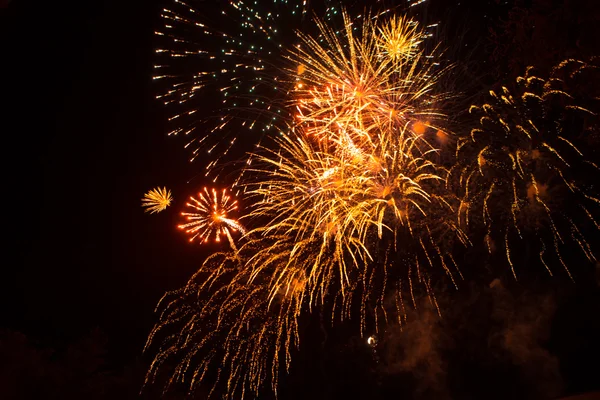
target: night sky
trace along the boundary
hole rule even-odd
[[[64,398],[136,398],[151,355],[141,353],[146,338],[157,318],[153,309],[163,294],[182,286],[213,249],[190,245],[177,228],[177,210],[172,209],[158,215],[145,215],[139,204],[143,193],[156,186],[168,186],[177,198],[185,198],[203,184],[198,164],[189,163],[184,140],[167,136],[165,109],[154,98],[156,91],[153,75],[154,31],[160,24],[159,12],[164,4],[157,0],[64,1],[60,2],[14,0],[0,10],[0,35],[2,42],[2,120],[4,175],[3,189],[5,225],[0,329],[0,399]],[[281,398],[417,398],[421,399],[550,398],[600,390],[600,295],[597,266],[581,265],[574,283],[560,277],[516,283],[501,275],[504,287],[493,291],[493,276],[486,272],[456,293],[442,293],[439,302],[449,308],[443,322],[426,308],[398,338],[427,347],[430,355],[423,357],[398,344],[395,361],[382,354],[373,355],[362,339],[345,331],[343,326],[328,333],[328,342],[320,348],[322,338],[308,339],[305,353],[299,354],[292,373],[283,383]],[[460,38],[460,44],[450,46],[455,56],[467,57],[480,84],[490,84],[483,73],[491,63],[488,30],[507,17],[515,2],[487,0],[457,1],[430,0],[429,18],[448,20],[446,37]],[[573,27],[566,36],[557,28],[556,54],[590,56],[597,48],[589,36],[599,38],[600,5],[590,1],[518,1],[524,8],[543,3],[545,15],[554,15],[561,10],[585,10],[570,16]],[[494,333],[491,327],[522,327],[527,333],[516,339],[524,349],[494,357]],[[149,389],[142,397],[157,398],[160,389]],[[438,345],[419,342],[418,336],[428,337]],[[547,46],[547,35],[539,46]]]

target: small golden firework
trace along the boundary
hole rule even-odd
[[[162,188],[158,187],[154,189],[147,192],[142,199],[142,207],[144,207],[146,212],[153,213],[157,213],[162,211],[166,209],[171,203],[173,199],[170,190],[166,189],[166,187]]]
[[[417,22],[409,20],[401,16],[392,16],[386,24],[378,28],[379,34],[376,38],[378,42],[377,45],[382,53],[386,55],[392,60],[402,60],[412,58],[418,55],[420,51],[420,45],[426,36],[425,33],[419,30]]]

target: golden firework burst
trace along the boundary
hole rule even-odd
[[[173,199],[170,190],[168,190],[164,187],[162,188],[158,187],[153,189],[146,193],[142,199],[142,207],[144,207],[146,212],[153,213],[157,213],[162,211],[166,209],[171,203]]]
[[[342,134],[351,135],[355,142],[365,141],[373,134],[385,129],[399,131],[409,130],[416,136],[422,136],[428,127],[439,129],[436,125],[445,119],[440,104],[449,94],[437,91],[437,82],[447,69],[441,68],[436,56],[436,50],[426,54],[419,46],[425,37],[425,33],[419,29],[417,23],[406,18],[392,17],[387,22],[376,23],[369,15],[365,16],[361,29],[357,31],[356,25],[347,13],[343,11],[344,35],[340,34],[322,21],[318,21],[320,35],[316,37],[300,34],[301,43],[287,56],[292,64],[300,67],[289,72],[298,78],[292,104],[297,108],[296,123],[305,126],[306,133],[322,139]]]

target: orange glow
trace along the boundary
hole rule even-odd
[[[533,182],[528,183],[527,192],[527,197],[530,202],[530,203],[534,203],[536,195],[542,198],[545,197],[547,190],[547,185],[543,184],[537,184]]]
[[[424,122],[418,121],[414,123],[413,122],[412,128],[413,132],[419,135],[423,135],[425,132],[427,128],[427,124],[426,126]]]
[[[438,130],[436,133],[436,138],[438,139],[439,143],[443,145],[447,144],[449,140],[449,136],[444,132],[442,130]]]

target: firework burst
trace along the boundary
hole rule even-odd
[[[230,216],[238,209],[237,201],[228,193],[226,189],[219,191],[213,188],[209,191],[205,186],[196,198],[192,196],[186,206],[194,211],[190,212],[182,212],[181,215],[185,217],[186,222],[177,227],[183,230],[190,236],[190,241],[198,240],[205,243],[212,239],[216,242],[220,242],[222,235],[226,237],[230,243],[231,247],[235,249],[234,241],[232,235],[233,232],[245,232],[243,226],[235,219]]]
[[[265,154],[256,156],[257,165],[250,170],[257,175],[256,183],[247,183],[248,198],[256,198],[255,205],[248,215],[248,219],[261,221],[260,227],[249,231],[247,236],[260,241],[262,246],[249,242],[256,250],[246,265],[258,274],[265,269],[272,270],[271,298],[292,287],[301,290],[300,296],[307,299],[309,306],[324,304],[328,294],[335,293],[341,310],[349,310],[354,295],[360,292],[364,307],[375,297],[380,303],[388,288],[415,272],[418,281],[426,286],[427,292],[431,294],[426,267],[441,267],[452,280],[456,272],[453,260],[451,269],[435,238],[449,233],[466,244],[466,239],[452,218],[454,208],[443,192],[445,172],[427,158],[435,154],[435,149],[425,152],[419,138],[407,132],[386,132],[375,137],[370,148],[348,151],[339,151],[340,143],[310,140],[303,134],[284,135],[276,140],[278,151],[265,149]],[[383,260],[378,255],[381,240],[388,243],[388,251],[401,256],[405,263],[390,256]],[[383,281],[389,278],[390,283],[374,285],[374,280]]]
[[[246,150],[235,145],[244,131],[243,147],[257,143],[266,135],[284,128],[291,118],[284,100],[292,87],[284,69],[285,59],[281,56],[282,50],[296,41],[296,30],[310,27],[310,15],[318,10],[309,11],[307,1],[274,1],[267,5],[242,0],[221,2],[218,12],[195,0],[175,1],[161,13],[164,24],[156,33],[158,45],[154,79],[161,82],[158,99],[164,102],[170,114],[171,130],[168,134],[186,136],[193,160],[208,153],[207,169],[212,171],[221,158],[229,154],[230,159],[244,154]],[[326,19],[331,19],[339,12],[332,1],[325,1],[318,11]],[[210,103],[216,106],[214,110],[206,110],[207,98],[210,94]],[[206,118],[207,114],[219,117]]]
[[[225,235],[231,243],[232,253],[213,255],[183,289],[170,295],[171,302],[163,304],[160,320],[149,338],[149,346],[170,331],[175,331],[162,342],[147,378],[152,381],[163,364],[175,359],[176,368],[168,383],[184,382],[192,388],[207,379],[209,369],[217,369],[216,392],[222,381],[227,398],[249,391],[256,396],[266,380],[276,392],[280,366],[290,367],[291,349],[299,344],[299,319],[317,308],[333,320],[351,317],[359,307],[361,334],[378,329],[391,318],[405,319],[403,293],[409,292],[415,305],[415,292],[422,289],[437,308],[434,289],[436,275],[455,282],[460,273],[445,242],[469,243],[456,222],[457,201],[446,189],[447,171],[436,163],[438,149],[426,139],[426,130],[443,122],[440,103],[447,96],[434,90],[442,69],[418,47],[426,35],[411,21],[399,18],[381,19],[367,15],[359,32],[347,13],[342,13],[344,28],[339,34],[320,20],[317,35],[298,34],[300,45],[279,60],[292,66],[283,81],[293,83],[285,104],[297,114],[294,121],[284,117],[286,129],[273,125],[277,134],[266,140],[252,156],[240,186],[252,207],[244,218],[247,233],[229,215],[236,205],[226,193],[205,189],[187,205],[195,211],[183,214],[189,221],[179,226],[194,239],[205,241]],[[229,231],[245,232],[236,248]],[[168,95],[190,95],[184,91]]]
[[[471,106],[470,113],[478,119],[478,126],[458,142],[457,159],[452,182],[457,183],[463,193],[459,216],[462,224],[477,230],[477,226],[485,226],[485,243],[490,253],[499,247],[504,249],[505,258],[516,278],[514,248],[526,246],[530,252],[537,253],[539,261],[552,275],[550,261],[553,257],[571,275],[562,255],[566,249],[579,249],[590,262],[596,260],[593,249],[584,232],[600,227],[593,215],[597,214],[600,196],[592,181],[599,179],[598,166],[590,161],[588,145],[591,138],[598,136],[597,107],[598,92],[593,83],[598,79],[598,66],[575,60],[567,60],[555,67],[547,77],[539,74],[531,67],[517,79],[514,88],[503,87],[498,91],[491,91],[487,102],[480,106]]]
[[[306,131],[322,139],[341,134],[349,135],[358,143],[383,130],[396,131],[410,131],[415,135],[422,135],[428,127],[439,129],[437,125],[445,119],[440,105],[448,95],[435,90],[438,80],[446,72],[436,61],[436,50],[426,54],[420,45],[427,36],[414,21],[405,18],[393,17],[383,22],[376,16],[366,15],[359,30],[356,23],[346,12],[342,12],[344,24],[344,36],[323,22],[318,20],[319,35],[315,37],[300,34],[301,42],[288,57],[291,63],[299,66],[295,72],[297,81],[293,102],[297,109],[296,123],[307,126]]]
[[[210,369],[218,371],[213,389],[217,394],[222,388],[228,398],[248,392],[256,396],[267,381],[276,393],[280,367],[289,368],[293,348],[299,345],[299,321],[303,315],[318,306],[328,311],[333,319],[350,317],[350,310],[358,304],[361,310],[361,332],[378,327],[394,317],[401,321],[405,314],[402,293],[409,290],[414,302],[414,290],[420,284],[436,305],[430,275],[434,266],[446,269],[445,274],[453,278],[437,239],[436,229],[443,225],[456,236],[461,232],[452,225],[451,206],[437,191],[443,187],[444,174],[426,157],[436,151],[425,154],[415,144],[419,139],[407,133],[400,132],[390,137],[377,138],[378,145],[361,153],[333,151],[335,144],[308,140],[304,134],[291,133],[276,139],[278,151],[266,149],[256,157],[257,163],[249,172],[255,183],[246,185],[248,199],[256,201],[246,219],[259,227],[248,231],[234,253],[212,255],[185,288],[168,296],[172,300],[161,306],[162,314],[149,339],[149,347],[162,336],[155,360],[148,375],[148,382],[153,382],[160,367],[171,360],[177,363],[167,385],[185,381],[193,389],[208,379]],[[385,258],[379,257],[378,243],[384,241]],[[214,347],[215,340],[224,344]],[[166,334],[175,329],[175,335]]]
[[[160,188],[158,187],[147,192],[142,199],[142,207],[145,208],[145,212],[153,213],[157,213],[162,211],[166,209],[171,203],[173,199],[170,191],[165,188]]]

